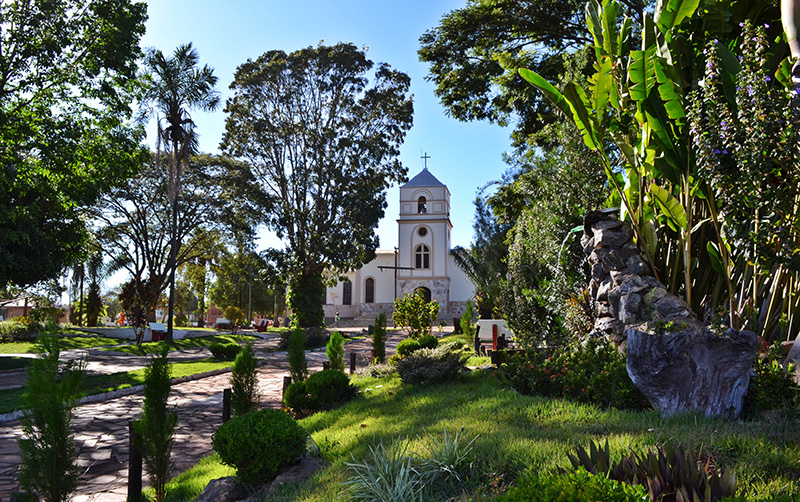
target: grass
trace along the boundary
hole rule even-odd
[[[632,450],[639,452],[662,441],[677,440],[702,451],[721,469],[736,471],[740,494],[754,501],[771,495],[800,493],[800,454],[796,417],[775,421],[729,422],[692,415],[663,418],[656,412],[631,412],[612,409],[608,410],[564,400],[521,395],[504,387],[490,374],[478,371],[453,383],[426,387],[403,385],[397,376],[379,379],[361,377],[355,381],[362,391],[361,397],[344,407],[313,415],[300,422],[313,437],[330,466],[301,486],[281,490],[285,499],[311,502],[341,499],[341,482],[349,478],[345,462],[369,460],[369,447],[401,438],[410,438],[412,450],[422,448],[421,436],[460,431],[468,438],[479,436],[472,447],[488,494],[496,487],[507,487],[526,472],[549,472],[569,465],[566,455],[580,445],[587,446],[590,440],[610,443],[613,457]],[[190,500],[200,491],[189,494],[184,500]],[[200,487],[197,476],[191,476]]]
[[[144,383],[144,369],[127,371],[105,375],[97,375],[85,376],[82,381],[82,390],[85,395],[93,395],[136,386]],[[176,378],[205,372],[229,367],[233,365],[231,361],[218,361],[212,358],[196,361],[171,363],[172,377]],[[22,407],[22,388],[0,390],[0,414],[12,412]]]
[[[59,339],[59,346],[61,350],[89,348],[118,344],[121,343],[119,339],[97,336],[71,336],[64,336]],[[36,353],[36,342],[9,342],[7,343],[0,343],[0,354],[26,353]]]
[[[170,351],[184,350],[194,348],[206,347],[214,343],[242,343],[256,339],[256,337],[238,334],[236,335],[227,334],[223,335],[216,335],[178,339],[174,340],[171,345],[165,341],[153,342],[145,342],[138,346],[134,344],[121,345],[110,347],[104,347],[102,350],[121,352],[138,355],[158,354],[166,348]]]

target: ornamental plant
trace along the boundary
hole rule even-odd
[[[475,347],[475,338],[476,328],[474,322],[474,311],[472,301],[468,299],[465,311],[462,315],[460,321],[460,326],[465,339],[470,347]]]
[[[380,313],[376,318],[374,330],[372,338],[372,344],[375,360],[374,362],[381,364],[385,363],[386,357],[386,351],[385,346],[387,337],[386,324],[386,317],[384,313]]]
[[[230,327],[232,334],[236,334],[238,328],[242,326],[246,322],[245,316],[242,310],[235,306],[230,306],[225,308],[224,313],[224,317],[230,321]]]
[[[137,447],[141,452],[152,485],[155,491],[157,502],[162,501],[166,494],[166,485],[168,481],[172,463],[170,458],[177,424],[177,413],[173,410],[168,409],[168,399],[171,388],[171,369],[167,357],[168,351],[166,347],[159,355],[153,356],[145,369],[144,384],[144,398],[141,415],[138,421],[134,422],[134,429],[137,434],[135,441]]]
[[[289,340],[289,344],[287,353],[290,375],[293,382],[297,382],[304,381],[308,374],[307,362],[305,354],[305,335],[303,329],[296,325],[292,330]]]
[[[255,356],[253,349],[252,342],[248,342],[235,358],[231,373],[230,381],[231,389],[231,404],[233,411],[236,416],[245,414],[256,409],[259,399],[257,369],[258,365],[258,360]]]
[[[37,349],[39,354],[28,370],[22,398],[23,404],[23,414],[20,420],[23,435],[18,441],[20,449],[20,462],[18,480],[21,488],[36,494],[46,502],[61,502],[67,500],[76,487],[80,470],[77,464],[71,413],[80,396],[80,385],[85,366],[85,361],[70,365],[60,370],[58,360],[60,352],[57,335],[44,334],[39,337]]]
[[[394,311],[393,318],[396,324],[403,327],[406,331],[409,337],[415,339],[427,334],[428,335],[432,334],[432,326],[438,315],[440,307],[439,303],[435,301],[425,302],[424,296],[422,290],[418,290],[410,294],[406,293],[402,298],[397,298],[394,303]]]
[[[333,331],[326,346],[326,355],[329,361],[331,370],[344,372],[345,368],[344,355],[344,339],[341,333],[337,331]]]

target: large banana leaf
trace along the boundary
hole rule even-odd
[[[572,119],[576,126],[582,133],[585,144],[592,150],[596,150],[600,147],[593,123],[587,109],[587,101],[582,89],[575,90],[576,85],[569,83],[563,94],[545,79],[536,73],[528,69],[520,68],[519,72],[522,77],[536,87],[563,113]]]
[[[680,203],[669,191],[662,187],[654,183],[650,185],[650,192],[651,196],[658,204],[666,218],[667,224],[675,231],[680,232],[687,229],[687,218],[686,213],[683,207]]]
[[[667,35],[674,27],[678,26],[686,19],[692,16],[699,6],[699,0],[659,0],[656,7],[655,14],[655,21],[661,32]]]

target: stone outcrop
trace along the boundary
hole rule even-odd
[[[246,496],[246,491],[243,485],[234,477],[230,476],[211,480],[201,493],[195,500],[195,502],[237,502]]]
[[[697,410],[706,414],[733,418],[739,415],[749,383],[750,374],[757,347],[757,338],[753,332],[729,330],[717,335],[707,330],[683,300],[668,292],[667,288],[653,277],[638,252],[629,227],[617,219],[615,210],[591,211],[585,218],[582,242],[591,270],[590,292],[594,302],[595,323],[592,335],[604,336],[626,348],[628,372],[634,383],[655,407],[665,414]]]

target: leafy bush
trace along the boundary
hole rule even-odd
[[[79,389],[85,366],[85,360],[61,370],[58,362],[60,351],[56,335],[46,334],[39,338],[38,356],[29,367],[22,398],[24,407],[20,420],[23,436],[19,439],[20,461],[18,480],[21,488],[37,494],[47,502],[60,502],[67,499],[69,495],[76,487],[80,470],[75,460],[76,454],[72,428],[72,408],[76,405],[80,395]]]
[[[414,293],[406,294],[401,298],[397,298],[394,303],[394,309],[393,318],[396,324],[403,327],[407,332],[409,337],[415,339],[427,334],[431,334],[432,326],[438,315],[440,307],[439,303],[435,301],[425,302],[422,291],[415,291]]]
[[[605,340],[589,339],[582,344],[557,349],[552,353],[540,350],[530,350],[525,353],[512,356],[499,369],[500,378],[519,393],[558,397],[568,397],[583,402],[623,409],[642,410],[651,407],[646,399],[634,385],[627,373],[625,358],[614,345]]]
[[[295,382],[290,385],[284,398],[284,402],[297,416],[307,411],[313,412],[323,410],[328,410],[337,405],[351,399],[355,396],[355,387],[350,384],[348,376],[343,372],[330,369],[311,374],[305,382]]]
[[[755,358],[749,386],[745,399],[743,412],[746,417],[757,418],[765,411],[774,410],[786,410],[795,409],[800,403],[800,389],[792,377],[794,373],[794,365],[790,363],[785,370],[778,361],[774,360]]]
[[[308,375],[307,362],[305,354],[305,334],[301,328],[296,327],[291,330],[291,334],[289,338],[289,343],[287,356],[288,358],[290,374],[293,382],[304,381]]]
[[[430,349],[436,348],[439,344],[438,340],[435,336],[431,335],[425,335],[420,337],[418,341],[419,341],[420,348],[432,348]]]
[[[714,502],[736,495],[736,481],[735,474],[722,472],[710,467],[712,463],[710,458],[702,465],[691,450],[677,443],[662,445],[641,455],[634,453],[623,457],[617,462],[612,463],[607,440],[604,448],[590,442],[588,453],[582,446],[578,448],[576,455],[567,454],[574,468],[605,476],[611,479],[633,485],[642,485],[647,491],[651,500],[676,500]]]
[[[248,342],[243,350],[237,355],[233,365],[230,379],[231,391],[231,403],[234,415],[242,415],[254,410],[259,398],[257,372],[258,360],[255,356],[253,349],[252,342]]]
[[[212,437],[213,448],[220,456],[222,462],[237,469],[237,477],[244,482],[258,484],[270,481],[284,468],[288,466],[297,457],[304,454],[306,450],[307,432],[285,412],[271,409],[265,409],[233,418],[218,428]]]
[[[402,381],[407,384],[414,384],[418,383],[425,384],[445,381],[454,379],[465,366],[466,358],[458,344],[447,344],[434,349],[422,348],[397,362],[397,370]]]
[[[648,500],[645,490],[639,486],[634,486],[609,479],[601,475],[594,475],[581,468],[575,472],[551,476],[543,475],[534,475],[523,479],[518,485],[496,499],[497,502],[639,502]]]
[[[380,313],[376,319],[374,331],[372,337],[372,344],[375,361],[372,362],[383,363],[386,361],[386,352],[385,345],[387,337],[386,326],[386,317],[384,313]]]
[[[400,357],[406,357],[421,348],[419,341],[410,337],[399,342],[395,350],[396,354]]]
[[[341,333],[335,330],[331,335],[326,348],[326,355],[330,364],[330,369],[342,372],[345,370],[344,355],[344,339]]]
[[[0,322],[0,342],[25,342],[34,340],[41,334],[50,333],[54,333],[59,329],[58,320],[59,316],[63,314],[63,310],[61,309],[46,307],[34,308],[27,315],[14,318]]]
[[[218,359],[232,359],[236,357],[240,352],[243,348],[241,346],[235,343],[221,343],[215,342],[208,347],[213,356]]]
[[[157,356],[153,356],[145,369],[144,382],[144,399],[140,419],[134,423],[134,428],[137,434],[136,445],[142,453],[142,457],[147,468],[151,483],[155,490],[157,502],[163,500],[166,494],[166,488],[172,463],[170,458],[177,424],[177,414],[174,410],[169,412],[167,402],[171,388],[171,369],[167,356],[168,352],[166,348]]]

